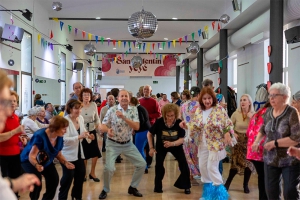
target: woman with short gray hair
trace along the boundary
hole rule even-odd
[[[32,134],[41,128],[36,124],[35,120],[36,121],[38,110],[36,107],[31,108],[28,112],[28,117],[26,118],[22,121],[22,125],[24,125],[25,131],[27,136],[30,138],[34,135]]]
[[[259,143],[264,136],[266,136],[266,140],[264,146],[264,155],[265,187],[268,199],[281,199],[281,186],[280,188],[281,176],[283,179],[284,187],[283,195],[284,199],[299,199],[299,194],[297,191],[297,186],[300,181],[298,178],[300,175],[300,161],[294,157],[290,157],[287,153],[288,147],[293,146],[300,147],[300,125],[298,112],[295,108],[287,104],[290,96],[290,88],[281,83],[274,83],[269,90],[269,98],[271,106],[267,110],[264,116],[263,115],[264,122],[252,146],[252,150],[257,152]]]
[[[293,98],[292,101],[291,105],[297,109],[298,113],[300,113],[300,91],[299,91],[295,93],[292,98]]]

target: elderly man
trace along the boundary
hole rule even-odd
[[[151,95],[152,89],[150,85],[145,85],[143,88],[143,98],[141,98],[139,99],[140,103],[147,111],[149,115],[149,118],[151,126],[155,123],[156,119],[160,118],[161,116],[161,111],[160,107],[158,103],[155,99],[151,98]],[[149,146],[147,142],[145,149],[146,149],[146,159],[147,165],[149,168],[152,163],[152,158],[153,157],[149,156]],[[154,140],[153,143],[154,145]]]
[[[82,83],[78,82],[76,82],[73,84],[73,88],[74,94],[71,98],[71,99],[75,99],[78,100],[80,93],[83,88],[83,87]]]
[[[52,104],[50,103],[46,103],[45,106],[45,117],[48,121],[53,118],[53,111],[54,109]]]
[[[107,105],[102,108],[100,114],[100,122],[102,123],[103,120],[109,108],[113,107],[115,104],[115,99],[113,95],[108,95],[107,98]],[[105,152],[106,150],[105,145],[106,147],[105,142],[107,137],[107,133],[103,133],[103,137],[102,152]]]
[[[107,194],[110,190],[110,182],[112,177],[115,170],[115,161],[118,155],[124,154],[135,167],[135,169],[130,186],[128,189],[128,193],[138,197],[142,197],[142,194],[137,190],[137,186],[138,186],[142,178],[146,164],[143,158],[137,149],[131,141],[132,130],[138,130],[140,126],[137,108],[129,106],[129,96],[128,91],[124,90],[119,91],[118,99],[119,105],[114,106],[109,109],[102,122],[101,127],[101,132],[107,132],[108,135],[106,153],[106,161],[104,171],[104,186],[102,191],[100,195],[99,194],[99,199],[105,199],[107,196]]]

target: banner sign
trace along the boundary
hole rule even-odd
[[[143,61],[142,67],[136,68],[131,67],[131,60],[134,55],[129,53],[125,58],[122,54],[117,54],[115,59],[108,59],[102,58],[102,71],[105,76],[176,76],[176,60],[173,55],[165,56],[164,59],[159,59],[152,55],[147,54],[140,55]]]

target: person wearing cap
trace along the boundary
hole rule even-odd
[[[185,131],[186,132],[183,144],[183,148],[185,155],[189,168],[191,177],[190,179],[200,180],[200,172],[198,158],[198,148],[197,146],[191,138],[190,135],[190,128],[187,128]],[[189,127],[189,125],[194,117],[195,112],[199,106],[200,105],[198,101],[199,96],[200,92],[200,88],[195,86],[194,87],[193,86],[189,92],[188,90],[188,94],[192,97],[191,100],[187,100],[181,107],[181,116],[183,121],[185,121],[188,126]],[[182,96],[184,95],[185,90],[183,91]]]
[[[297,109],[298,113],[300,113],[300,91],[298,91],[293,95],[293,99],[291,105]]]

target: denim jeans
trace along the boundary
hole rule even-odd
[[[144,151],[144,149],[147,143],[147,136],[148,130],[141,132],[137,132],[135,135],[135,145],[140,153],[141,153],[142,156],[145,160],[146,162],[146,157]],[[145,167],[148,168],[148,166]]]
[[[265,187],[268,198],[268,199],[273,200],[282,199],[280,198],[281,192],[280,182],[282,178],[284,183],[283,190],[284,188],[283,195],[285,200],[295,200],[299,198],[299,195],[297,190],[297,186],[299,183],[300,168],[300,164],[295,165],[286,167],[276,167],[265,164],[264,163],[265,181]]]

